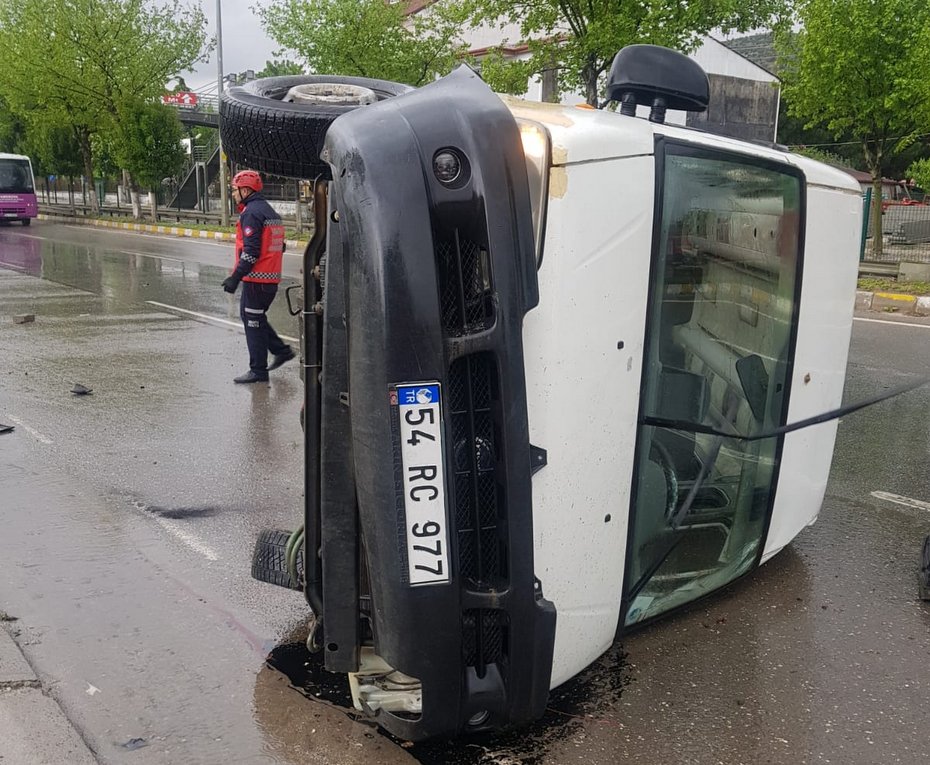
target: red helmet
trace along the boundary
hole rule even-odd
[[[235,175],[231,184],[233,188],[238,188],[242,187],[249,188],[256,192],[260,192],[263,187],[263,183],[261,177],[258,172],[251,170],[243,170]]]

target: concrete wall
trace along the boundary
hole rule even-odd
[[[690,55],[708,74],[716,74],[757,81],[777,83],[778,79],[774,75],[743,56],[737,53],[713,37],[707,36],[700,47]]]

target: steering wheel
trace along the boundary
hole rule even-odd
[[[653,439],[650,449],[649,459],[657,464],[662,470],[665,479],[666,489],[666,500],[665,517],[666,521],[671,522],[676,512],[678,504],[678,480],[673,461],[666,447],[657,441]]]

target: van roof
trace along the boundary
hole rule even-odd
[[[701,146],[737,152],[746,156],[771,160],[801,169],[807,178],[807,182],[861,194],[860,186],[847,174],[829,165],[773,147],[744,141],[690,128],[668,124],[658,124],[639,117],[630,117],[606,110],[599,110],[583,105],[562,105],[528,101],[508,96],[500,96],[515,117],[544,124],[552,138],[553,165],[565,165],[625,157],[655,154],[655,137],[660,135]]]

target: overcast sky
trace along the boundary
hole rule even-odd
[[[251,6],[257,4],[257,0],[221,0],[223,56],[224,73],[236,73],[251,69],[258,71],[264,68],[266,61],[272,59],[277,46],[264,32],[259,19],[251,10]],[[215,50],[209,61],[198,66],[193,73],[182,73],[189,88],[196,90],[211,86],[215,92],[217,77],[217,61]],[[202,0],[202,8],[207,18],[207,38],[215,37],[217,0]]]

